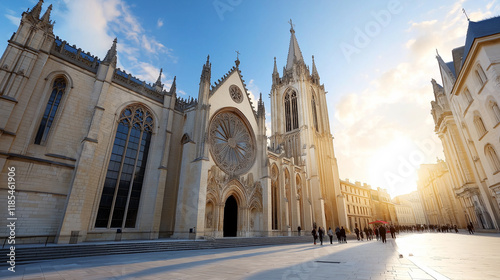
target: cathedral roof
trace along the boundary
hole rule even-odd
[[[295,62],[300,62],[304,63],[303,57],[299,47],[298,42],[296,38],[294,28],[293,30],[293,25],[291,25],[290,33],[291,33],[290,43],[289,48],[287,61],[286,68],[288,70],[292,68]]]
[[[466,37],[465,47],[464,54],[462,58],[462,65],[463,65],[470,49],[472,46],[475,39],[495,34],[500,33],[500,17],[494,17],[489,19],[488,19],[477,22],[469,21],[468,29]]]

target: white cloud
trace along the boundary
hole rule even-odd
[[[375,76],[361,93],[345,93],[335,107],[335,144],[341,177],[355,178],[368,183],[375,187],[388,188],[391,193],[404,193],[403,187],[414,188],[416,175],[414,171],[406,174],[401,166],[409,162],[412,156],[423,155],[424,162],[435,162],[436,156],[443,157],[441,144],[434,132],[434,123],[430,114],[430,102],[434,98],[430,81],[432,77],[439,81],[440,76],[435,58],[435,49],[442,50],[444,60],[451,60],[451,50],[464,44],[467,27],[461,8],[464,1],[458,1],[450,7],[441,7],[438,12],[434,13],[435,19],[409,22],[407,32],[410,36],[402,46],[406,59],[394,67],[379,74],[374,70]],[[471,20],[480,20],[491,16],[492,12],[479,10],[470,12]],[[385,167],[404,180],[395,183],[388,180],[382,167]],[[435,142],[435,148],[430,152],[421,150],[417,144],[422,141]],[[411,164],[412,168],[417,169],[420,164]]]
[[[16,26],[20,26],[19,25],[21,18],[18,16],[14,16],[13,14],[15,13],[11,10],[7,10],[8,14],[3,15],[8,19],[9,19],[10,22]]]
[[[157,27],[160,28],[164,25],[164,22],[162,18],[159,18],[157,21]]]
[[[158,77],[159,67],[139,61],[156,60],[160,54],[165,54],[175,62],[177,58],[172,55],[173,51],[146,32],[128,4],[122,0],[89,0],[85,1],[63,0],[65,6],[58,6],[59,10],[54,10],[63,21],[55,25],[55,34],[66,34],[63,40],[67,40],[70,44],[74,44],[86,51],[90,51],[94,55],[103,58],[110,47],[114,38],[118,37],[118,66],[149,83],[154,83]]]
[[[260,94],[260,90],[258,86],[256,85],[255,84],[253,79],[251,79],[247,85],[247,87],[246,85],[248,91],[250,100],[252,103],[254,107],[254,109],[257,109],[257,102],[256,95]]]

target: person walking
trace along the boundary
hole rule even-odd
[[[330,239],[330,244],[333,244],[333,229],[332,231],[331,227],[329,227],[328,234],[328,235]]]
[[[298,236],[301,236],[301,226],[299,225],[297,229],[298,231]]]
[[[470,222],[467,226],[467,228],[469,232],[469,234],[474,234],[474,230],[472,222]]]
[[[316,241],[318,237],[316,230],[316,228],[313,228],[312,232],[311,233],[313,237],[314,241],[314,245],[316,245]]]
[[[384,225],[381,225],[379,229],[379,233],[383,243],[386,243],[386,236],[387,230]]]
[[[335,230],[336,238],[337,236],[338,243],[341,243],[341,240],[340,229],[338,225]]]
[[[321,246],[322,244],[323,246],[324,229],[320,226],[318,229],[318,233]]]
[[[390,229],[391,236],[394,240],[396,237],[396,230],[394,226],[392,225],[391,224]]]
[[[342,243],[347,243],[346,238],[346,232],[343,226],[342,226],[340,230],[341,242]]]
[[[357,229],[357,225],[354,230],[357,237],[358,242],[360,239],[360,232],[358,228]]]
[[[375,228],[376,229],[374,229],[377,241],[379,241],[379,229],[376,225]]]

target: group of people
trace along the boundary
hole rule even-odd
[[[323,240],[325,233],[325,229],[320,226],[321,227],[314,227],[312,231],[312,235],[314,240],[314,244],[316,245],[318,237],[321,245],[323,245]],[[339,228],[338,226],[335,230],[335,234],[337,238],[338,243],[347,243],[346,238],[346,232],[344,228],[344,227]],[[333,239],[334,233],[330,226],[326,234],[329,236],[330,244],[333,244]]]
[[[396,230],[394,226],[387,227],[383,225],[375,226],[373,229],[369,227],[365,227],[363,230],[359,230],[356,226],[354,230],[358,241],[363,241],[366,234],[366,240],[373,240],[373,235],[375,235],[377,240],[381,240],[385,244],[387,241],[386,236],[389,231],[391,234],[391,236],[394,240],[396,237]],[[326,232],[324,228],[314,226],[311,233],[314,241],[314,245],[316,245],[319,238],[319,241],[322,246],[325,235],[328,235],[330,240],[330,244],[333,244],[333,237],[335,233],[338,243],[347,243],[346,232],[343,226],[341,227],[336,226],[335,232],[330,228]]]

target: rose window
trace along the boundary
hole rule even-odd
[[[212,120],[210,124],[209,134],[210,148],[212,156],[217,165],[225,172],[231,175],[239,175],[247,171],[253,165],[255,157],[255,141],[252,133],[243,120],[239,116],[232,112],[223,112],[216,115]]]

